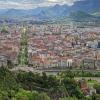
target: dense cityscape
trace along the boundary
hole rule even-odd
[[[53,24],[49,25],[33,25],[24,27],[22,26],[6,26],[1,28],[0,37],[0,56],[1,60],[0,65],[7,65],[7,60],[10,60],[12,64],[17,65],[18,65],[18,56],[21,54],[21,56],[25,56],[21,53],[22,51],[22,49],[28,49],[25,51],[26,50],[23,51],[27,57],[26,57],[27,63],[26,65],[32,66],[40,68],[52,68],[56,67],[59,68],[72,67],[76,69],[80,69],[82,66],[83,64],[84,69],[92,69],[99,70],[100,51],[100,37],[99,33],[100,31],[100,27],[91,27],[93,26],[86,28],[77,28],[77,26],[61,25],[57,24]],[[19,60],[24,59],[23,57],[19,57]]]

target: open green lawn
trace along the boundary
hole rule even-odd
[[[93,87],[94,84],[99,83],[95,80],[87,80],[87,83],[88,85]]]

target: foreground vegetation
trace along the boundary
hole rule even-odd
[[[92,70],[88,71],[83,70],[81,71],[76,70],[76,71],[71,70],[73,71],[69,70],[67,71],[62,72],[59,74],[63,73],[61,74],[65,75],[69,77],[71,74],[71,77],[100,77],[100,71],[96,72],[97,71],[94,72],[90,71]]]
[[[92,98],[96,98],[95,94],[93,97],[86,98],[82,92],[78,84],[74,79],[74,77],[72,73],[68,72],[66,74],[64,73],[60,73],[59,75],[55,76],[48,76],[44,73],[41,75],[37,73],[25,72],[19,71],[21,72],[11,72],[7,69],[3,67],[1,67],[0,70],[0,100],[97,100]],[[95,88],[99,89],[97,88],[99,87],[100,89],[100,85],[95,85]],[[100,90],[96,90],[98,91]]]

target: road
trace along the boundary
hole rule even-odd
[[[28,72],[30,71],[31,72],[35,72],[39,73],[46,72],[47,74],[51,74],[58,75],[56,74],[62,71],[66,71],[70,70],[74,72],[75,71],[82,71],[82,70],[78,69],[39,69],[31,67],[27,67],[27,66],[22,67],[18,66],[20,67],[16,67],[10,70],[12,71],[16,71],[20,70]],[[84,70],[83,71],[88,72],[90,71],[91,72],[100,72],[100,70]]]
[[[89,80],[89,79],[97,81],[99,84],[100,82],[100,77],[75,77],[76,80],[83,79]]]
[[[64,71],[68,71],[68,69],[64,70],[45,70],[47,69],[43,70],[44,69],[40,70],[32,67],[26,67],[28,66],[24,67],[16,67],[10,70],[11,71],[16,71],[14,72],[21,71],[30,72],[34,73],[38,73],[42,74],[42,72],[46,72],[47,75],[57,75],[58,72]],[[83,79],[89,80],[90,79],[95,80],[100,83],[100,77],[76,77],[75,79],[79,80],[80,79],[85,78]],[[90,70],[93,72],[100,72],[99,70]],[[81,70],[71,70],[74,71],[83,71]],[[86,71],[90,71],[88,70],[83,70]]]

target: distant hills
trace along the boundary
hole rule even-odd
[[[37,20],[51,20],[60,19],[64,18],[69,17],[74,20],[81,20],[92,19],[90,20],[99,19],[100,17],[100,0],[85,0],[81,1],[78,1],[73,4],[75,5],[70,6],[64,5],[60,5],[56,4],[55,6],[44,7],[40,7],[33,9],[26,10],[16,9],[0,10],[0,17],[13,18],[20,18],[20,17],[32,19]]]
[[[77,11],[77,12],[70,13],[70,16],[69,17],[74,20],[77,21],[89,21],[96,20],[94,21],[99,20],[99,17],[95,16],[96,15],[89,14],[85,12],[81,11]]]

